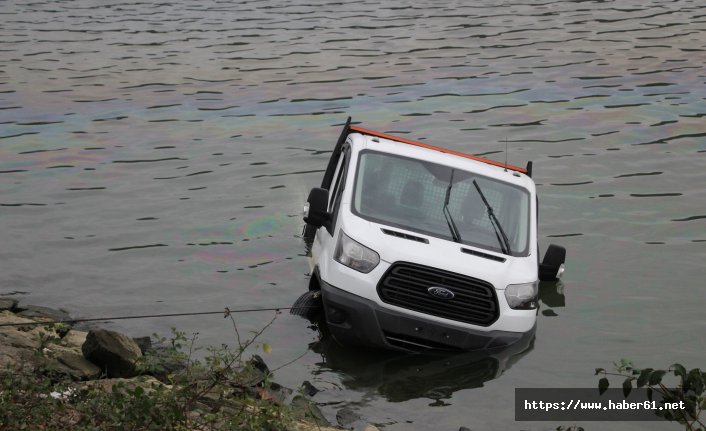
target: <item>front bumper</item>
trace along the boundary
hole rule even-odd
[[[320,284],[328,328],[334,338],[343,344],[371,345],[392,350],[413,351],[438,350],[457,351],[503,348],[533,335],[535,327],[525,333],[502,331],[475,331],[471,329],[464,329],[386,309],[374,302],[334,287],[321,280]]]

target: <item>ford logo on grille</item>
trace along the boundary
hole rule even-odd
[[[445,288],[436,286],[432,286],[427,289],[428,293],[433,296],[440,299],[449,300],[454,298],[455,294],[451,291]]]

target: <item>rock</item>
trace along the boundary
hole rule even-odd
[[[55,359],[59,356],[65,354],[71,354],[82,355],[80,348],[76,349],[77,348],[67,347],[60,344],[52,343],[48,343],[42,350],[43,354],[47,357],[51,359]]]
[[[36,325],[34,321],[25,317],[21,317],[9,311],[0,311],[0,323],[7,324],[12,324],[15,326],[6,326],[0,327],[0,368],[5,368],[10,365],[22,365],[31,363],[34,356],[41,351],[43,354],[50,353],[51,348],[60,348],[55,343],[58,339],[57,335],[54,331],[46,329],[44,325]]]
[[[250,387],[261,385],[267,378],[270,372],[268,367],[264,361],[260,356],[255,354],[246,362],[245,366],[238,370],[238,381],[241,386]]]
[[[111,378],[118,377],[131,377],[136,375],[135,368],[135,363],[142,355],[140,348],[131,338],[125,335],[114,331],[99,329],[97,330],[90,330],[82,347],[82,351],[85,358],[97,365]]]
[[[34,321],[28,318],[20,317],[9,311],[0,311],[0,323],[18,325],[16,326],[8,326],[0,327],[0,345],[24,349],[39,349],[40,345],[40,337],[48,332],[42,326],[38,325],[33,325]],[[21,324],[27,323],[26,326]]]
[[[238,369],[238,385],[245,387],[252,387],[261,385],[266,379],[267,375],[260,370],[254,367],[248,366],[244,366],[246,367]]]
[[[272,382],[267,389],[259,387],[255,389],[262,399],[269,399],[279,404],[285,404],[285,403],[293,393],[292,389],[285,387],[275,382]]]
[[[0,298],[0,311],[4,311],[7,310],[11,311],[14,310],[17,305],[18,301],[14,299],[6,298]]]
[[[76,349],[77,352],[81,352],[81,349],[86,340],[87,332],[71,329],[62,339],[60,345],[73,349]]]
[[[304,394],[310,397],[314,396],[315,394],[319,392],[319,389],[318,389],[314,386],[307,380],[302,383],[301,388]]]
[[[34,331],[21,331],[11,327],[9,328],[3,328],[0,331],[0,345],[8,346],[16,348],[38,350],[40,347],[39,334]]]
[[[22,362],[21,357],[23,350],[11,346],[3,345],[0,338],[0,369],[6,370],[12,366],[19,366]]]
[[[20,324],[27,323],[27,325],[10,326],[0,327],[0,331],[5,330],[15,330],[28,331],[39,326],[35,321],[29,318],[21,317],[12,312],[8,310],[0,311],[0,323],[7,324]]]
[[[268,389],[259,386],[254,388],[256,398],[262,400],[271,401],[277,404],[284,404],[285,399],[287,395],[286,393],[282,394],[276,391],[272,391]]]
[[[161,387],[165,389],[171,389],[172,385],[167,385],[150,376],[141,376],[129,379],[123,378],[113,378],[96,380],[92,380],[80,383],[79,387],[83,389],[97,389],[109,393],[119,388],[126,390],[133,390],[138,386],[144,388],[146,393],[148,393]],[[118,384],[118,388],[113,387]]]
[[[137,344],[141,351],[143,355],[145,355],[147,351],[152,350],[152,342],[150,337],[148,336],[144,336],[142,337],[137,337],[133,338],[133,341]]]
[[[287,401],[292,395],[294,391],[275,382],[272,382],[269,387],[255,386],[255,394],[257,398],[265,400],[269,400],[281,405],[286,403]]]
[[[170,374],[186,369],[188,365],[187,360],[179,355],[174,354],[174,352],[171,348],[164,346],[157,346],[149,349],[147,351],[152,359],[151,360],[159,365],[158,369],[152,369],[149,373],[160,380],[167,381]],[[143,350],[143,355],[145,354]]]
[[[355,431],[379,431],[375,426],[368,423],[356,412],[349,407],[345,407],[336,412],[336,418],[339,425],[343,428]]]
[[[270,371],[267,365],[264,361],[259,355],[256,354],[252,356],[248,362],[248,364],[252,366],[256,369],[260,371],[265,374],[270,374]]]
[[[66,321],[70,324],[72,324],[70,315],[65,310],[58,310],[47,307],[31,305],[21,307],[21,311],[17,313],[18,316],[33,319],[44,319],[54,321]]]
[[[74,353],[61,353],[56,358],[56,360],[67,367],[71,376],[79,380],[88,380],[98,378],[101,373],[101,369],[97,366],[83,357],[84,356]]]
[[[472,431],[472,430],[464,426],[461,426],[458,431]]]
[[[358,422],[362,420],[361,416],[354,411],[350,407],[345,407],[336,412],[336,420],[340,426],[349,429],[353,429],[356,422]]]
[[[300,420],[295,422],[287,428],[287,431],[340,431],[340,428],[336,427],[328,426],[323,426],[315,424],[310,422]]]
[[[295,396],[290,405],[291,406],[293,415],[295,419],[304,420],[308,422],[312,422],[318,426],[330,426],[331,424],[324,416],[318,406],[310,400],[300,395]]]

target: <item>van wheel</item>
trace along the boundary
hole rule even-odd
[[[290,310],[290,314],[301,316],[310,319],[314,319],[323,309],[323,304],[320,290],[314,290],[312,291],[308,291],[302,295],[295,301]]]
[[[554,244],[550,244],[545,254],[544,258],[539,266],[539,279],[542,281],[555,281],[559,279],[563,272],[566,255],[566,248]]]

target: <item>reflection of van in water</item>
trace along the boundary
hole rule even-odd
[[[434,405],[443,405],[445,399],[451,399],[456,391],[482,387],[486,382],[498,378],[533,349],[534,333],[527,333],[515,343],[505,348],[464,352],[430,352],[412,355],[401,352],[371,352],[366,349],[352,349],[341,346],[331,340],[323,326],[320,340],[309,345],[311,350],[321,355],[321,361],[316,364],[322,370],[332,370],[340,376],[340,382],[345,388],[369,393],[375,392],[390,402],[401,402],[422,398],[434,400]]]
[[[491,161],[352,126],[349,118],[333,151],[320,188],[313,188],[306,203],[304,239],[310,244],[312,272],[310,292],[320,291],[327,323],[332,335],[342,343],[359,343],[400,350],[441,349],[467,350],[507,346],[534,329],[536,321],[538,281],[557,279],[563,270],[565,251],[560,247],[551,245],[543,262],[539,264],[537,236],[537,202],[535,185],[531,178],[531,162],[525,169]]]

